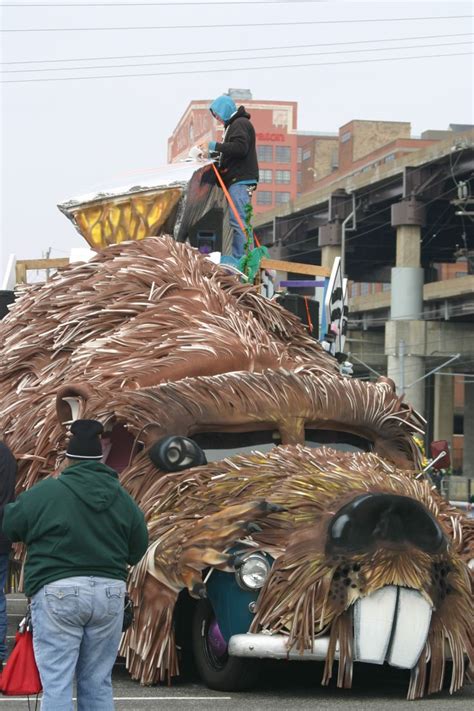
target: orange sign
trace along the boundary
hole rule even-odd
[[[258,142],[259,141],[285,142],[285,138],[284,134],[276,133],[265,132],[261,132],[256,134]]]

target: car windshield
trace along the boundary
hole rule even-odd
[[[251,432],[226,433],[212,432],[195,434],[193,438],[205,453],[208,462],[217,461],[236,455],[250,454],[255,451],[265,453],[281,444],[280,434],[277,429]],[[350,433],[327,430],[305,429],[305,446],[312,448],[327,446],[342,452],[361,452],[370,451],[370,443],[361,437]]]
[[[305,429],[305,446],[312,448],[318,448],[324,446],[343,452],[366,452],[371,450],[371,443],[362,437],[351,433],[331,430],[309,429]]]
[[[280,435],[277,430],[267,430],[262,431],[231,433],[219,433],[217,432],[196,434],[193,438],[205,453],[208,462],[217,461],[240,454],[248,454],[257,450],[263,453],[270,451],[273,447],[281,443]]]

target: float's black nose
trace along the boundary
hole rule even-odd
[[[349,552],[363,551],[378,545],[388,544],[411,545],[429,554],[436,554],[445,544],[445,538],[442,530],[435,518],[420,502],[407,497],[389,494],[364,494],[343,507],[336,514],[329,527],[327,546],[328,552],[336,552],[342,550]]]

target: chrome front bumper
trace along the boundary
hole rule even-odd
[[[264,658],[297,660],[320,661],[325,660],[327,654],[329,643],[329,637],[323,637],[315,639],[313,644],[313,648],[305,650],[301,653],[295,649],[289,651],[287,646],[288,638],[286,635],[278,634],[273,635],[262,633],[253,634],[252,633],[234,635],[229,639],[228,652],[229,656]],[[336,660],[338,657],[338,648],[336,648]]]

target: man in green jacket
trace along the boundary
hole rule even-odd
[[[3,529],[11,540],[24,542],[28,548],[25,566],[25,594],[31,598],[34,651],[43,686],[42,711],[73,711],[72,686],[75,673],[77,681],[78,711],[110,711],[114,709],[111,675],[121,636],[128,565],[137,564],[146,551],[148,543],[147,529],[143,514],[134,501],[121,486],[115,471],[101,463],[102,449],[99,436],[103,431],[102,424],[93,420],[76,420],[71,427],[72,436],[68,446],[66,467],[58,478],[49,478],[34,486],[5,508]]]

